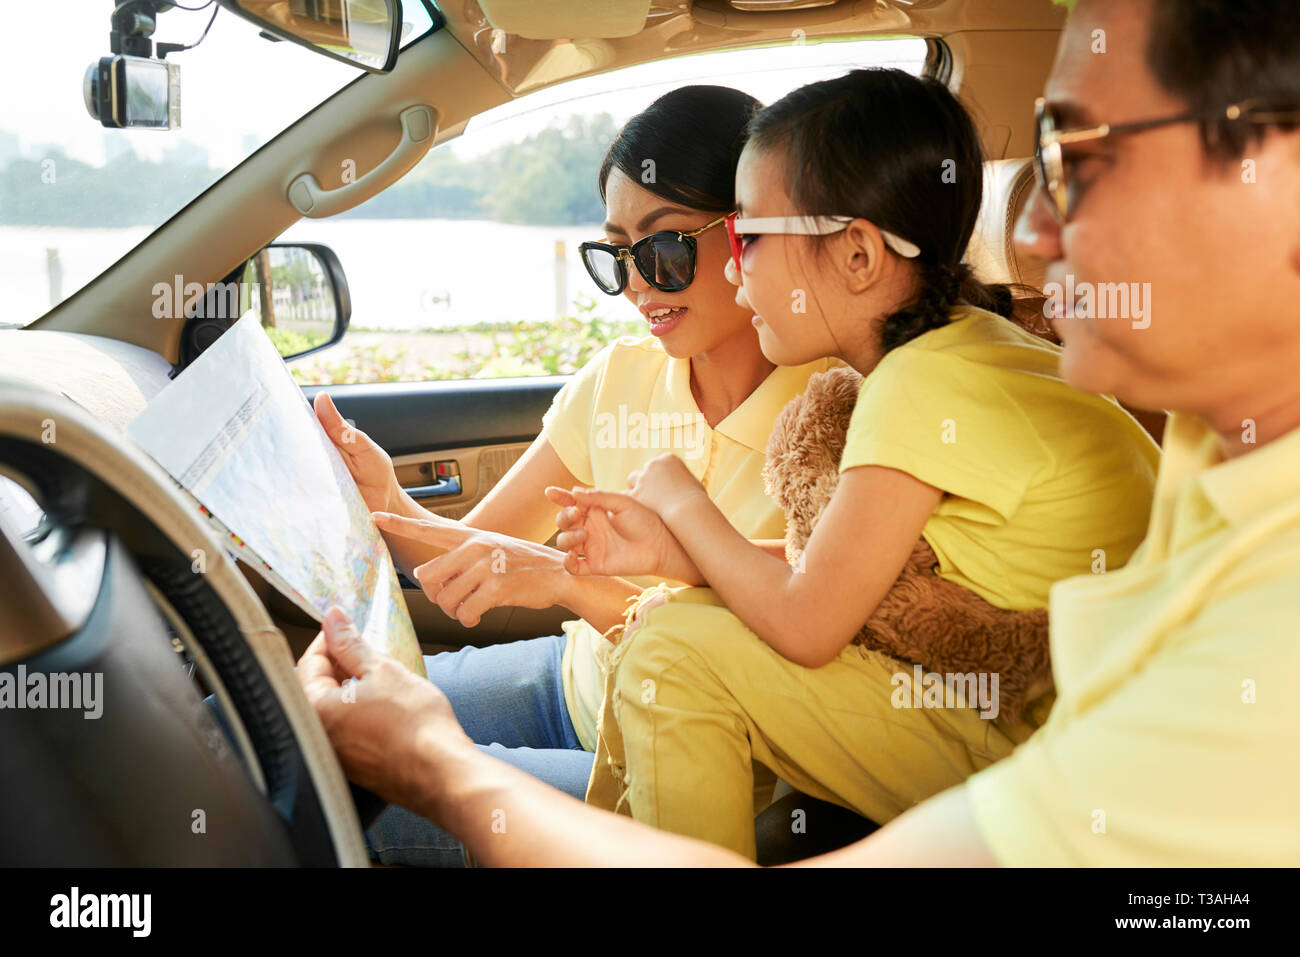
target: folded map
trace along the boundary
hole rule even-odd
[[[325,433],[256,316],[250,313],[240,319],[152,400],[128,426],[127,433],[199,501],[231,548],[288,598],[319,621],[333,604],[348,612],[366,642],[398,659],[415,673],[425,675],[422,656],[389,552],[339,453]]]

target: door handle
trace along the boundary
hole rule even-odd
[[[406,488],[405,490],[410,497],[417,501],[424,499],[459,495],[462,490],[461,481],[459,475],[455,475],[444,478],[433,484]]]
[[[391,154],[368,172],[354,181],[332,190],[324,190],[311,172],[303,173],[294,178],[288,188],[288,199],[302,215],[313,218],[330,216],[349,208],[399,178],[429,148],[436,130],[432,108],[423,104],[407,108],[398,115],[402,128],[402,138]]]

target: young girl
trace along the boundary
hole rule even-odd
[[[744,540],[676,457],[660,455],[628,480],[630,491],[555,490],[568,569],[578,574],[643,573],[711,586],[643,594],[629,612],[630,625],[613,653],[589,803],[622,810],[660,827],[755,854],[750,788],[756,762],[812,796],[846,805],[880,823],[1006,755],[1044,721],[1050,695],[1022,723],[982,718],[974,707],[912,708],[911,668],[850,642],[897,578],[917,538],[924,537],[939,558],[940,573],[1002,608],[1044,608],[1054,580],[1125,564],[1145,532],[1159,452],[1153,441],[1113,400],[1076,393],[1058,375],[1059,349],[1010,322],[1010,291],[976,282],[962,260],[982,199],[982,155],[974,124],[944,85],[894,70],[863,70],[797,90],[756,116],[738,168],[735,260],[727,266],[768,358],[782,366],[837,356],[865,376],[847,435],[838,488],[809,541],[800,570]]]

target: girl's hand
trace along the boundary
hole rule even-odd
[[[547,498],[562,508],[555,518],[558,530],[557,546],[566,553],[563,567],[573,575],[656,575],[692,584],[702,584],[698,570],[659,516],[627,493],[607,492],[577,487],[570,491],[551,486],[546,489]]]
[[[387,453],[367,435],[344,420],[327,393],[321,392],[314,399],[314,409],[319,422],[338,451],[357,485],[367,508],[373,511],[392,511],[396,505],[400,490],[391,459]]]
[[[702,496],[707,500],[707,491],[689,470],[682,459],[673,453],[664,453],[651,460],[642,468],[631,473],[628,477],[628,488],[636,501],[666,519],[673,510],[689,502],[694,496]]]
[[[462,523],[430,515],[428,519],[413,519],[380,511],[372,514],[379,530],[447,550],[439,556],[414,568],[413,575],[427,597],[448,615],[467,627],[477,627],[483,614],[496,607],[507,606],[541,609],[568,602],[571,579],[565,572],[563,552],[499,533],[473,529]]]

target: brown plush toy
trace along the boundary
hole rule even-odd
[[[1021,611],[1000,609],[970,590],[939,576],[936,554],[923,539],[917,542],[900,576],[852,642],[940,674],[997,673],[1000,715],[1015,721],[1023,717],[1027,705],[1052,687],[1046,610]],[[776,420],[767,446],[764,478],[768,493],[786,514],[786,559],[795,565],[838,484],[838,467],[862,377],[842,366],[811,377],[805,393],[791,401]]]

